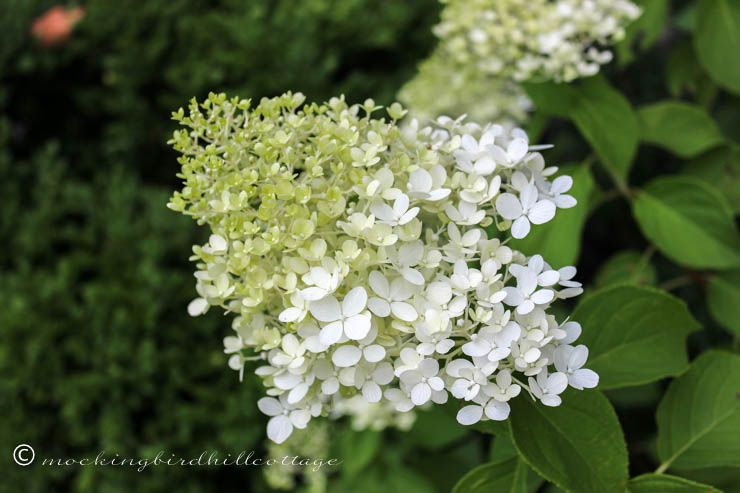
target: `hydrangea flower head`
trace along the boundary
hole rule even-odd
[[[524,392],[546,405],[558,405],[566,385],[579,389],[595,387],[599,376],[584,367],[589,352],[585,346],[571,346],[581,332],[576,321],[558,321],[547,310],[555,300],[581,294],[573,266],[555,270],[539,255],[519,252],[506,245],[510,237],[521,237],[554,216],[558,208],[575,206],[568,178],[549,179],[555,173],[522,130],[442,118],[423,128],[415,120],[401,128],[397,123],[406,111],[395,102],[383,117],[372,99],[351,106],[340,97],[323,104],[305,104],[302,94],[287,93],[252,106],[250,101],[213,94],[174,115],[186,128],[175,132],[171,142],[180,153],[182,189],[174,193],[168,206],[210,227],[212,234],[206,244],[193,246],[197,297],[187,309],[195,317],[215,306],[232,314],[234,334],[223,339],[230,367],[242,374],[248,361],[261,361],[256,373],[263,379],[268,394],[256,404],[270,419],[266,430],[272,441],[281,442],[316,416],[371,413],[374,427],[406,415],[415,408],[443,403],[451,397],[460,401],[459,422],[467,425],[482,420],[505,420],[510,412],[508,401]]]
[[[441,14],[441,22],[433,29],[440,40],[441,56],[461,66],[472,65],[485,74],[501,76],[519,81],[532,80],[570,81],[579,77],[594,75],[601,65],[610,62],[613,54],[606,47],[624,37],[624,26],[641,15],[641,9],[628,0],[441,0],[445,5]]]

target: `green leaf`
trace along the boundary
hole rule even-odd
[[[580,251],[582,231],[587,218],[589,208],[587,206],[595,185],[588,166],[584,165],[574,165],[561,168],[560,173],[572,176],[573,180],[573,187],[568,193],[578,200],[578,206],[572,208],[559,211],[553,220],[545,224],[533,227],[530,233],[524,239],[512,241],[512,247],[527,252],[539,252],[555,269],[576,263]]]
[[[740,266],[740,235],[736,229],[730,208],[724,198],[715,188],[703,181],[683,176],[668,176],[658,178],[649,183],[638,196],[634,204],[634,215],[644,235],[664,254],[679,264],[695,267],[724,269]]]
[[[516,456],[503,461],[487,463],[475,468],[462,477],[452,490],[453,493],[488,493],[492,492],[511,493],[527,493],[527,486],[528,466]]]
[[[643,407],[655,408],[656,403],[659,401],[663,393],[663,388],[658,380],[650,383],[636,386],[618,388],[607,390],[604,393],[610,401],[617,409],[626,408],[638,408]]]
[[[595,278],[595,286],[599,288],[611,285],[620,284],[633,284],[647,286],[655,286],[657,275],[654,267],[643,253],[633,250],[623,250],[615,254],[603,263]]]
[[[658,454],[663,464],[660,468],[693,469],[720,466],[740,466],[740,357],[729,353],[710,351],[703,354],[693,362],[689,371],[672,382],[658,407],[656,416],[658,427]]]
[[[598,373],[600,377],[599,388],[605,389],[643,384],[668,376],[676,375],[686,370],[688,363],[685,346],[688,334],[700,327],[688,310],[684,302],[664,292],[655,289],[624,285],[620,285],[596,291],[579,304],[571,318],[581,324],[583,331],[578,341],[589,348],[587,367]]]
[[[626,180],[637,148],[639,137],[639,127],[637,118],[628,101],[625,97],[609,85],[605,78],[597,76],[584,80],[576,90],[569,113],[571,119],[605,164],[622,180]]]
[[[492,462],[498,462],[506,460],[517,455],[518,453],[513,443],[509,437],[505,436],[496,436],[492,441],[488,459]]]
[[[711,80],[706,72],[697,60],[693,44],[690,39],[683,39],[672,51],[666,63],[666,83],[670,94],[675,98],[681,97],[685,92],[689,92],[702,107],[709,107],[719,91],[717,85]]]
[[[624,67],[634,60],[636,54],[649,48],[655,43],[662,33],[667,20],[668,8],[668,0],[634,0],[643,10],[640,17],[628,25],[625,31],[625,36],[615,47],[615,51],[619,68]]]
[[[641,107],[638,112],[641,128],[641,136],[642,140],[659,146],[679,156],[686,158],[693,157],[724,142],[720,129],[703,108],[687,103],[676,101],[665,101]]]
[[[498,421],[489,420],[485,421],[480,421],[471,426],[473,428],[479,431],[484,433],[491,434],[499,436],[510,436],[510,430],[508,421]]]
[[[568,118],[572,107],[572,103],[576,96],[576,92],[572,86],[567,84],[551,82],[535,83],[530,82],[522,84],[528,96],[532,101],[536,110],[535,114],[542,113],[563,118]]]
[[[698,58],[714,81],[731,91],[740,95],[740,65],[737,60],[740,49],[740,3],[736,0],[700,0],[696,19],[694,40]]]
[[[438,449],[464,437],[469,431],[457,422],[454,415],[449,414],[438,406],[433,406],[431,409],[419,411],[412,428],[407,432],[407,438],[415,444],[430,449]]]
[[[686,174],[700,179],[717,188],[724,196],[735,214],[740,213],[740,150],[727,147],[712,150],[686,163],[682,170],[682,174]]]
[[[713,468],[709,468],[690,470],[683,470],[675,472],[682,477],[696,482],[712,484],[715,488],[723,490],[728,493],[740,493],[740,469],[729,467],[717,467]]]
[[[623,433],[616,415],[609,401],[600,392],[593,390],[579,391],[570,388],[563,395],[563,403],[557,407],[544,406],[524,395],[510,401],[512,410],[510,418],[513,440],[522,458],[541,476],[569,492],[623,493],[628,478],[627,465],[628,459]]]
[[[727,329],[740,334],[740,270],[734,270],[716,274],[709,279],[707,291],[707,300],[709,311],[714,319]]]
[[[489,454],[489,462],[501,462],[518,456],[518,451],[509,437],[502,435],[497,435],[492,442],[491,448]],[[537,491],[544,481],[532,468],[525,464],[523,465],[527,470],[527,491],[530,493]]]
[[[362,471],[367,465],[371,463],[379,448],[381,440],[380,433],[372,430],[355,431],[351,429],[346,429],[339,438],[339,452],[344,460],[342,464],[342,472],[345,477],[353,477]]]
[[[721,491],[711,486],[698,483],[682,478],[674,476],[662,474],[651,474],[641,475],[630,480],[628,484],[628,491],[631,493],[721,493]]]

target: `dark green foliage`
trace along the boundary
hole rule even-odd
[[[1,193],[9,207],[3,209],[0,295],[4,308],[0,312],[0,368],[2,385],[0,441],[4,447],[26,442],[34,446],[38,458],[91,457],[104,450],[126,457],[153,457],[159,451],[197,457],[204,449],[234,452],[257,447],[264,423],[254,407],[256,386],[239,383],[234,372],[224,371],[225,357],[220,350],[220,339],[229,329],[217,313],[193,321],[183,310],[192,295],[193,281],[183,252],[196,240],[186,218],[173,217],[164,207],[167,191],[143,185],[120,167],[98,174],[93,182],[85,183],[71,179],[53,144],[39,151],[31,161],[10,162],[7,155],[0,160],[4,179]],[[142,474],[114,467],[46,468],[39,464],[26,468],[12,467],[10,483],[17,485],[15,491],[163,491],[174,478],[189,478],[182,486],[185,491],[203,491],[198,485],[218,478],[206,469],[173,468]],[[236,469],[218,479],[235,482]]]
[[[22,127],[23,135],[12,143],[16,149],[26,149],[51,135],[62,139],[65,152],[74,157],[74,170],[98,168],[101,160],[121,162],[138,169],[146,178],[172,182],[173,156],[163,145],[174,126],[163,116],[183,105],[192,97],[202,98],[210,91],[227,91],[247,99],[273,96],[288,90],[304,92],[310,100],[324,100],[341,93],[356,102],[372,96],[381,104],[391,103],[399,86],[414,74],[417,62],[431,50],[435,41],[430,30],[440,8],[435,0],[368,2],[364,0],[277,0],[255,1],[229,0],[162,0],[141,2],[137,0],[96,0],[85,2],[86,13],[66,45],[44,49],[27,34],[34,17],[42,14],[51,3],[38,0],[11,1],[0,6],[0,31],[3,35],[0,51],[0,85],[6,86],[7,110],[15,125]],[[91,145],[101,152],[89,153]]]

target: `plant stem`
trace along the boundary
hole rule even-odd
[[[683,286],[691,284],[694,280],[691,276],[683,275],[669,280],[661,284],[659,288],[666,291],[670,291],[678,288]]]

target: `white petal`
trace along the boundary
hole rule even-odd
[[[530,223],[526,216],[522,216],[515,220],[511,228],[511,232],[513,237],[517,239],[521,239],[527,236],[530,230]]]
[[[468,369],[473,368],[473,364],[468,360],[460,358],[461,359],[456,359],[448,363],[445,369],[446,373],[451,376],[456,377],[460,377],[460,370],[466,368]]]
[[[419,365],[419,369],[425,377],[429,378],[438,374],[439,370],[439,363],[435,360],[431,358],[427,358],[422,360]]]
[[[537,201],[538,195],[538,191],[535,185],[531,184],[528,184],[521,190],[520,195],[520,200],[523,210],[527,212],[534,206]]]
[[[411,186],[414,191],[419,191],[428,192],[432,189],[433,181],[431,174],[427,170],[423,169],[417,169],[409,174],[409,182]]]
[[[506,295],[506,297],[503,302],[510,306],[517,306],[521,304],[524,300],[522,293],[518,289],[514,287],[509,286],[504,288]]]
[[[569,195],[561,195],[554,198],[554,202],[557,207],[562,209],[571,208],[577,205],[577,200],[573,197]]]
[[[380,271],[374,271],[369,274],[369,283],[374,292],[380,296],[384,298],[388,298],[390,294],[389,291],[389,284],[387,279]]]
[[[317,287],[313,286],[299,291],[302,298],[308,301],[317,301],[323,298],[328,294],[327,290]]]
[[[556,195],[562,194],[570,190],[573,184],[573,178],[567,175],[563,175],[558,177],[553,180],[552,185],[550,191],[551,194]]]
[[[415,285],[423,285],[425,282],[424,278],[421,273],[417,270],[408,267],[401,269],[400,274],[409,282]]]
[[[553,362],[557,371],[562,372],[568,372],[567,361],[571,347],[571,346],[564,345],[560,345],[554,350],[553,355]]]
[[[549,221],[554,217],[556,210],[555,204],[548,200],[541,200],[534,205],[528,212],[527,216],[532,223],[537,224],[543,224]]]
[[[426,290],[426,293],[429,300],[440,305],[448,303],[452,297],[452,289],[450,285],[446,283],[442,282],[434,282],[429,284]]]
[[[363,353],[366,361],[373,363],[380,361],[386,356],[386,352],[384,347],[377,344],[374,344],[364,348]]]
[[[562,401],[560,397],[557,395],[544,394],[541,399],[542,404],[551,407],[556,407],[560,405]]]
[[[390,299],[394,301],[404,301],[413,295],[414,288],[404,278],[400,277],[393,280],[390,287]],[[415,257],[417,260],[423,256],[423,248]]]
[[[261,412],[268,416],[277,416],[283,412],[283,408],[279,401],[272,397],[264,397],[258,400],[257,405]]]
[[[190,316],[197,316],[203,314],[207,309],[209,305],[206,299],[202,298],[196,298],[189,303],[187,307],[187,311]]]
[[[325,346],[329,346],[336,343],[341,339],[343,331],[343,323],[339,321],[335,321],[328,324],[321,329],[319,336],[319,342]]]
[[[214,234],[209,237],[209,243],[212,250],[216,252],[221,252],[227,250],[228,246],[227,241],[220,235]]]
[[[358,347],[353,345],[344,345],[337,349],[332,356],[332,362],[338,367],[349,367],[358,363],[362,355],[362,353]]]
[[[429,401],[431,394],[431,388],[427,383],[421,382],[414,386],[411,392],[411,399],[414,404],[418,406],[422,405]]]
[[[280,416],[276,416],[270,419],[267,426],[267,435],[272,441],[279,444],[285,441],[289,437],[293,430],[293,426],[290,419],[287,416],[281,415]]]
[[[571,279],[576,275],[577,271],[575,267],[573,266],[568,266],[561,268],[558,272],[560,273],[561,279],[565,280],[569,280]]]
[[[398,221],[399,225],[404,225],[408,223],[416,217],[420,211],[420,207],[413,207],[401,216]]]
[[[310,277],[313,282],[313,284],[321,288],[328,289],[331,284],[332,278],[331,274],[327,270],[322,267],[312,267],[310,270]]]
[[[477,423],[481,419],[483,412],[483,408],[478,405],[470,405],[464,407],[458,411],[456,418],[459,423],[465,425],[471,425]]]
[[[384,318],[390,314],[391,310],[390,304],[386,300],[379,298],[375,297],[369,299],[368,303],[368,307],[370,311],[379,317]]]
[[[291,355],[296,355],[300,350],[300,343],[297,337],[293,334],[287,334],[282,338],[281,346],[285,352]]]
[[[568,362],[568,366],[570,370],[576,370],[582,367],[586,363],[589,353],[588,348],[584,345],[579,345],[574,348],[570,355]]]
[[[396,217],[403,215],[408,209],[410,203],[408,195],[402,194],[395,199],[393,207],[393,212]]]
[[[560,278],[559,272],[554,270],[548,270],[538,275],[537,283],[541,286],[546,287],[551,286],[558,282]]]
[[[403,321],[411,322],[417,319],[418,315],[416,311],[410,304],[403,302],[394,302],[390,304],[394,316],[398,318]]]
[[[294,404],[299,402],[305,396],[309,389],[309,385],[304,382],[304,383],[298,385],[291,390],[288,395],[287,400],[288,404]]]
[[[374,216],[379,219],[383,221],[390,221],[394,218],[393,214],[393,210],[388,204],[381,202],[376,202],[371,205],[371,211]]]
[[[539,305],[548,303],[553,300],[555,294],[553,290],[547,289],[541,289],[532,294],[530,298],[534,303]]]
[[[571,374],[569,377],[569,383],[572,387],[580,390],[584,388],[593,388],[597,386],[599,381],[599,375],[590,369],[579,369]]]
[[[311,411],[308,409],[298,409],[300,410],[295,410],[290,413],[290,420],[294,427],[301,429],[304,429],[307,425],[311,418]]]
[[[337,378],[333,377],[324,381],[321,386],[322,392],[327,395],[332,395],[339,390],[339,382]]]
[[[348,338],[355,340],[361,340],[368,334],[371,328],[371,324],[370,317],[364,313],[359,315],[356,315],[349,318],[344,321],[344,331]]]
[[[455,343],[452,339],[447,339],[440,341],[436,346],[436,351],[441,354],[445,354],[451,350],[454,347]]]
[[[435,391],[440,391],[444,388],[444,384],[443,380],[439,377],[433,377],[428,380],[428,382],[429,386]]]
[[[566,374],[561,372],[556,372],[549,376],[547,383],[547,389],[549,394],[560,394],[567,388],[568,384],[568,379]]]
[[[381,385],[386,385],[392,381],[394,377],[393,367],[389,363],[385,362],[380,364],[379,364],[373,372],[372,375],[375,382]]]
[[[334,296],[327,296],[317,301],[311,301],[310,306],[310,311],[316,320],[323,322],[332,322],[341,319],[342,314],[340,305]]]
[[[562,325],[560,329],[565,331],[567,335],[564,339],[560,340],[561,344],[569,344],[575,341],[581,335],[582,329],[579,323],[574,321],[569,321]]]
[[[296,307],[290,307],[281,312],[278,317],[281,322],[285,323],[292,322],[298,319],[302,313],[302,310]]]
[[[480,340],[476,340],[463,344],[462,349],[463,353],[469,356],[476,357],[480,357],[486,355],[490,350],[490,344],[488,344],[484,341]]]
[[[377,383],[372,381],[368,381],[363,385],[362,390],[362,394],[366,401],[372,403],[379,402],[382,396],[381,390]]]
[[[485,156],[475,161],[474,168],[475,173],[484,176],[488,175],[495,170],[496,164],[493,158],[489,156]]]
[[[496,209],[499,215],[500,215],[506,219],[513,220],[519,218],[522,214],[522,207],[520,202],[515,195],[509,193],[505,193],[498,196],[496,200]]]
[[[502,421],[507,419],[509,415],[510,411],[510,405],[506,402],[500,402],[495,400],[491,400],[489,404],[485,408],[485,412],[486,416],[492,420],[498,421]]]
[[[275,387],[282,390],[289,390],[296,386],[302,381],[302,377],[288,372],[284,372],[274,377],[273,380]]]
[[[519,160],[526,155],[528,148],[528,143],[525,139],[517,138],[512,140],[507,147],[507,156],[511,161],[515,162]]]
[[[470,135],[463,135],[461,141],[462,146],[466,151],[471,152],[476,152],[478,149],[478,143],[475,138]]]
[[[345,317],[351,317],[360,313],[365,307],[367,303],[367,293],[364,287],[355,287],[346,295],[342,303],[342,312]]]

